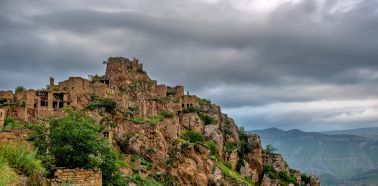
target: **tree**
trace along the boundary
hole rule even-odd
[[[50,120],[51,155],[55,158],[56,165],[58,166],[70,168],[100,168],[103,174],[103,179],[104,185],[118,185],[124,182],[124,180],[119,171],[118,162],[119,158],[109,143],[105,140],[99,137],[100,125],[96,123],[94,119],[80,112],[68,109],[66,117]]]
[[[269,144],[265,147],[267,148],[263,151],[267,154],[273,154],[278,150],[275,148],[270,144]]]
[[[26,90],[23,86],[18,86],[15,88],[15,92],[22,92]]]

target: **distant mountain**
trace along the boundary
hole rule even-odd
[[[360,128],[356,129],[342,130],[338,130],[322,132],[322,133],[329,134],[347,134],[360,136],[368,138],[375,140],[378,140],[378,127],[372,127],[368,128]]]
[[[378,142],[372,139],[366,137],[344,134],[333,135],[316,132],[305,132],[296,129],[286,131],[275,128],[268,128],[270,129],[250,131],[261,136],[263,146],[271,144],[283,155],[290,167],[296,168],[300,170],[320,176],[321,181],[323,186],[322,177],[330,180],[333,183],[336,183],[331,180],[342,180],[355,178],[356,174],[369,171],[378,168]]]

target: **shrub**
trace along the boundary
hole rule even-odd
[[[132,162],[139,161],[139,163],[145,167],[146,167],[147,170],[150,170],[153,166],[154,165],[151,161],[147,160],[143,157],[139,155],[134,154],[133,156],[132,154],[131,160]]]
[[[91,101],[88,105],[87,108],[91,110],[94,110],[100,108],[104,108],[106,112],[113,114],[115,114],[116,104],[116,102],[114,100],[110,99],[101,99],[95,96],[92,96]]]
[[[202,133],[197,132],[190,130],[188,130],[181,134],[181,137],[186,140],[187,140],[192,143],[198,143],[196,142],[200,143],[204,142],[204,135],[203,137]]]
[[[152,178],[145,178],[141,176],[138,174],[134,174],[134,175],[127,177],[127,183],[132,182],[136,184],[136,185],[151,186],[162,186],[161,184],[156,181]],[[128,185],[130,184],[126,184]]]
[[[276,171],[275,171],[274,167],[268,164],[264,164],[263,168],[263,172],[268,174],[271,179],[277,179],[278,176]]]
[[[203,106],[206,105],[210,105],[211,103],[212,102],[208,99],[202,98],[204,99],[198,98],[197,100],[199,105]]]
[[[305,184],[309,184],[310,182],[310,176],[305,173],[302,173],[301,175],[301,179]]]
[[[163,116],[159,115],[155,116],[150,116],[147,118],[147,122],[151,125],[149,126],[155,126],[162,121],[163,121]]]
[[[26,90],[23,86],[18,86],[15,88],[15,92],[22,92]]]
[[[183,112],[186,113],[193,113],[197,111],[196,108],[192,107],[187,107],[183,109]]]
[[[95,122],[93,118],[76,111],[70,110],[66,110],[67,114],[64,118],[52,119],[50,122],[50,128],[51,150],[50,152],[56,160],[56,165],[69,168],[75,168],[79,167],[84,168],[100,168],[102,172],[104,185],[118,185],[124,182],[124,180],[119,170],[119,157],[108,142],[99,137],[100,125]]]
[[[164,111],[160,114],[165,118],[172,118],[174,115],[174,113],[169,111]]]
[[[135,123],[136,124],[143,124],[147,121],[143,120],[145,119],[143,118],[136,117],[131,120],[131,121]]]
[[[232,178],[236,183],[240,184],[244,184],[250,186],[254,185],[253,184],[252,181],[239,174],[238,172],[234,171],[228,167],[223,163],[221,163],[221,162],[217,164],[218,167],[222,172],[224,176]]]
[[[210,140],[208,141],[206,141],[204,145],[210,150],[210,155],[213,156],[217,157],[217,159],[219,159],[218,156],[219,152],[218,154],[218,149],[217,145],[214,141]]]
[[[204,123],[206,125],[212,124],[214,121],[212,117],[207,114],[202,112],[198,112],[198,115],[200,118]]]
[[[238,148],[238,144],[235,142],[230,142],[232,143],[226,142],[224,145],[224,151],[229,154],[233,151]]]
[[[267,154],[273,154],[278,150],[271,145],[272,144],[268,144],[264,150],[263,148],[263,152]]]

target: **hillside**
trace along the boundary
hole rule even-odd
[[[91,177],[96,183],[100,182],[98,170],[102,170],[102,180],[105,185],[267,185],[320,185],[316,177],[302,174],[298,171],[289,168],[281,155],[262,149],[259,135],[248,134],[238,128],[233,119],[222,113],[220,107],[205,99],[192,95],[185,95],[184,86],[172,86],[160,85],[149,77],[137,59],[132,60],[122,57],[112,57],[105,61],[106,71],[104,75],[92,75],[90,79],[72,77],[56,84],[53,77],[46,89],[28,90],[22,87],[17,87],[15,92],[9,91],[0,91],[0,126],[12,131],[21,129],[29,131],[32,135],[25,139],[31,140],[44,166],[54,177],[46,175],[47,179],[52,179],[52,183],[62,184],[68,181],[75,183],[76,178],[67,179],[78,172],[87,176],[96,175]],[[94,168],[91,173],[87,171],[78,168]]]
[[[283,156],[291,167],[320,176],[322,183],[338,183],[342,180],[351,180],[356,174],[368,171],[377,168],[378,164],[378,143],[374,140],[360,136],[344,134],[336,135],[325,134],[316,132],[305,132],[298,130],[290,130],[286,131],[275,128],[271,128],[264,130],[252,131],[262,137],[262,145],[272,144]],[[352,182],[341,182],[341,185],[349,184]]]
[[[378,127],[372,127],[368,128],[361,128],[345,130],[341,130],[327,131],[321,133],[330,134],[346,134],[359,136],[369,138],[373,140],[378,140]]]

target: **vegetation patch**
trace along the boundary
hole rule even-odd
[[[36,158],[36,152],[26,147],[26,145],[18,143],[6,143],[0,145],[0,166],[3,166],[6,172],[0,171],[3,176],[7,175],[11,176],[9,179],[13,179],[16,175],[14,173],[22,174],[30,178],[30,182],[36,184],[44,181],[40,179],[46,175],[46,170],[42,165],[41,161]],[[1,182],[5,182],[10,181],[6,178],[0,178]],[[11,169],[8,168],[13,168],[13,172]]]
[[[136,117],[134,118],[132,118],[131,121],[136,124],[142,124],[146,123],[145,119],[144,118]]]
[[[205,140],[203,135],[202,134],[202,133],[197,132],[190,130],[188,130],[186,131],[181,134],[181,138],[183,138],[185,140],[189,141],[191,143],[203,143]]]
[[[219,156],[218,147],[217,145],[213,140],[209,140],[205,142],[204,145],[210,150],[210,154],[211,156],[215,156],[217,160],[218,158],[219,160]]]
[[[197,112],[197,109],[194,107],[188,106],[190,107],[187,107],[183,109],[183,113],[192,113]]]
[[[161,115],[165,118],[173,118],[174,117],[174,113],[169,111],[165,111],[161,112]]]
[[[126,178],[126,184],[129,185],[129,183],[135,183],[136,185],[151,186],[162,186],[162,184],[161,184],[153,179],[154,178],[145,178],[138,174],[133,174],[135,175],[129,176]]]
[[[198,112],[198,115],[199,117],[204,123],[206,125],[212,124],[214,121],[214,119],[209,115],[203,112]]]
[[[253,186],[254,185],[252,181],[252,180],[249,179],[241,175],[237,172],[231,169],[223,163],[221,162],[220,161],[217,165],[220,170],[222,171],[223,175],[230,178],[235,182],[238,184],[244,184],[249,186]]]
[[[96,96],[91,96],[91,101],[88,105],[87,108],[91,110],[94,110],[100,108],[104,108],[106,112],[113,114],[115,114],[116,108],[116,102],[114,100],[110,99],[101,99]]]

